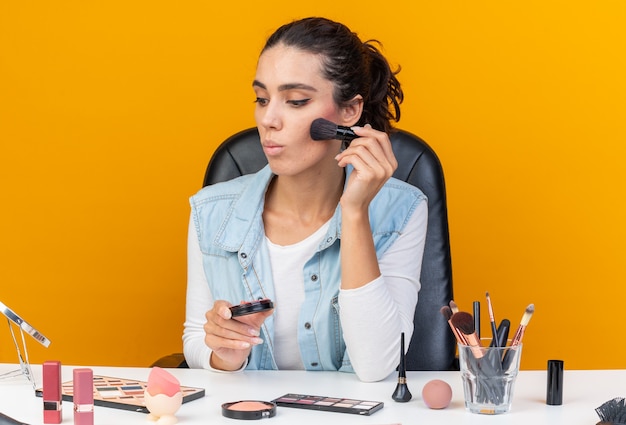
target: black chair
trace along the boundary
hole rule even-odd
[[[452,274],[445,184],[442,167],[438,158],[434,152],[422,139],[405,131],[399,130],[391,135],[392,147],[398,161],[398,167],[393,176],[421,189],[428,198],[429,219],[421,276],[421,286],[414,321],[414,330],[406,358],[406,370],[457,370],[456,349],[456,342],[447,322],[440,312],[440,308],[453,299]],[[204,186],[231,179],[239,176],[256,172],[267,164],[256,128],[251,128],[235,134],[223,142],[214,153],[207,167],[203,183]],[[184,366],[184,358],[181,353],[159,359],[154,365],[165,367]]]

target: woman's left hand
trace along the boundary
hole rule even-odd
[[[375,130],[368,124],[363,127],[353,127],[352,129],[359,137],[353,140],[348,148],[335,157],[339,166],[344,167],[349,164],[354,167],[340,201],[343,210],[367,210],[371,201],[397,168],[397,161],[391,147],[391,143],[387,134],[383,132]]]

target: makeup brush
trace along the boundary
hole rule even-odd
[[[467,345],[467,343],[465,340],[464,336],[462,336],[458,330],[451,322],[451,318],[453,314],[449,306],[443,306],[440,310],[445,319],[448,323],[455,337],[456,341],[460,344]]]
[[[457,305],[454,301],[455,300],[451,300],[449,303],[450,308],[453,314],[459,312],[459,309]]]
[[[601,421],[596,424],[598,425],[621,425],[626,424],[626,403],[624,398],[618,397],[604,403],[595,410]]]
[[[350,127],[342,126],[336,124],[323,118],[318,118],[313,121],[310,128],[310,135],[313,140],[330,140],[335,139],[340,140],[346,144],[346,146],[354,139],[358,137]]]
[[[401,334],[400,362],[398,369],[399,369],[398,383],[394,392],[392,395],[392,399],[397,402],[407,402],[411,400],[412,396],[411,392],[410,392],[406,383],[406,371],[404,343],[404,331]]]
[[[476,358],[482,358],[484,354],[480,345],[480,341],[475,331],[474,322],[472,315],[466,312],[459,311],[459,312],[453,314],[450,320],[453,326],[458,330],[460,334],[464,336],[466,343],[472,348],[472,352]]]
[[[527,307],[514,336],[511,343],[511,346],[516,346],[520,344],[522,340],[525,330],[534,312],[534,304],[529,304]]]
[[[510,346],[515,347],[520,345],[526,328],[534,312],[534,304],[529,304],[527,307],[514,336],[511,342]],[[508,369],[513,361],[514,355],[512,354],[513,350],[507,349],[502,360],[502,366],[504,370]]]
[[[505,347],[507,342],[508,336],[510,329],[510,321],[507,319],[503,319],[498,327],[497,332],[497,341],[492,341],[490,346],[493,347],[497,346],[498,347]]]
[[[448,323],[453,313],[452,312],[449,306],[442,306],[440,310],[441,313]]]
[[[494,344],[493,343],[498,344],[498,335],[494,316],[493,309],[489,292],[486,292],[486,297],[488,305],[488,309],[490,320],[491,327],[492,331],[492,346]],[[500,345],[495,345],[498,346]]]

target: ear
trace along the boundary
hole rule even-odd
[[[361,117],[363,110],[363,99],[361,95],[357,95],[349,101],[342,107],[340,112],[342,121],[341,125],[350,127],[354,125],[358,122]]]

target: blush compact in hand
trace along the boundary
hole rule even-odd
[[[264,299],[247,303],[243,303],[235,306],[230,307],[232,317],[247,315],[270,310],[274,308],[273,302],[268,299]]]

